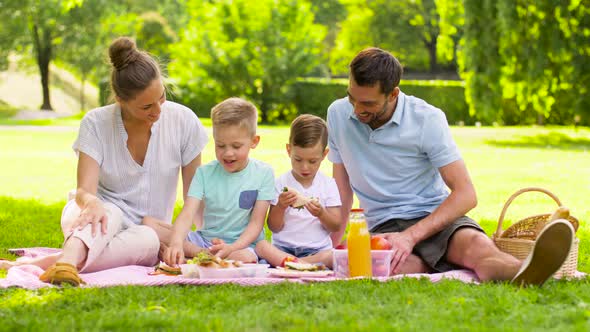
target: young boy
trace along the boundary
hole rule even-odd
[[[287,152],[291,160],[292,170],[284,174],[275,181],[275,189],[279,199],[272,200],[268,219],[268,227],[273,232],[271,245],[268,241],[260,241],[256,246],[256,253],[274,266],[279,266],[288,257],[297,257],[308,263],[322,263],[329,267],[332,267],[332,243],[330,237],[330,232],[338,231],[340,227],[340,209],[341,203],[339,193],[335,181],[318,171],[323,160],[328,153],[327,144],[327,127],[324,120],[314,115],[301,115],[294,120],[291,126],[289,142],[286,146]],[[304,205],[304,209],[290,207],[298,200],[297,192],[306,197],[314,197]],[[290,189],[284,192],[285,187]]]
[[[163,249],[162,259],[169,265],[181,264],[185,258],[185,251],[189,248],[188,256],[192,256],[203,248],[220,257],[247,262],[257,262],[258,258],[253,248],[254,244],[263,238],[264,219],[269,207],[269,202],[274,196],[274,175],[271,167],[263,162],[249,158],[249,152],[259,144],[260,137],[256,135],[257,111],[254,105],[240,98],[230,98],[215,106],[211,112],[216,160],[198,168],[193,179],[184,205],[173,226],[161,225],[155,227],[161,241],[169,245]],[[190,232],[191,225],[196,219],[197,231]]]

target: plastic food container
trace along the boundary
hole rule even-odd
[[[393,250],[371,250],[372,268],[372,273],[373,277],[385,277],[389,276],[391,260],[393,256]],[[345,278],[349,277],[348,258],[348,249],[333,249],[333,269],[336,277]]]
[[[182,272],[182,276],[186,278],[199,278],[199,271],[196,264],[180,264],[181,272]]]
[[[228,268],[218,268],[204,267],[194,264],[190,264],[195,266],[201,279],[217,279],[240,278],[259,278],[266,277],[269,264],[244,264],[240,267]]]

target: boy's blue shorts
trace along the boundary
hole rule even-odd
[[[209,249],[212,245],[212,243],[207,238],[203,237],[201,233],[198,231],[193,231],[188,234],[186,240],[198,246],[199,247]],[[257,257],[255,250],[251,247],[247,247],[246,249],[247,249],[253,253]]]
[[[294,247],[288,247],[280,246],[275,244],[274,246],[284,252],[294,256],[298,258],[301,258],[310,256],[316,254],[322,250],[323,249],[313,248],[298,247],[292,248]]]

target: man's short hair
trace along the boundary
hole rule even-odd
[[[353,59],[350,65],[350,74],[358,86],[374,86],[378,83],[380,83],[381,92],[387,95],[393,91],[399,84],[403,71],[401,64],[391,53],[375,47],[371,47],[363,50]]]
[[[321,118],[317,116],[309,114],[304,114],[297,117],[291,124],[289,142],[293,146],[303,147],[303,148],[316,146],[320,142],[324,150],[327,145],[328,135],[326,122]]]
[[[214,106],[211,111],[212,124],[214,128],[228,126],[236,125],[243,128],[246,128],[252,136],[256,135],[258,116],[257,108],[252,103],[241,98],[231,97]]]

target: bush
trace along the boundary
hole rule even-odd
[[[466,124],[475,124],[475,119],[469,115],[469,109],[464,96],[464,83],[459,81],[440,81],[442,80],[426,81],[402,80],[400,87],[403,92],[408,95],[412,95],[425,100],[428,103],[439,108],[445,112],[447,119],[450,124],[455,124],[461,121]],[[346,96],[346,91],[348,84],[348,80],[344,79],[331,79],[333,80],[305,78],[300,80],[294,84],[293,88],[294,102],[299,114],[308,113],[317,115],[326,118],[327,107],[335,100]]]
[[[18,113],[18,109],[9,104],[2,100],[0,100],[0,119],[10,118],[14,116]]]

